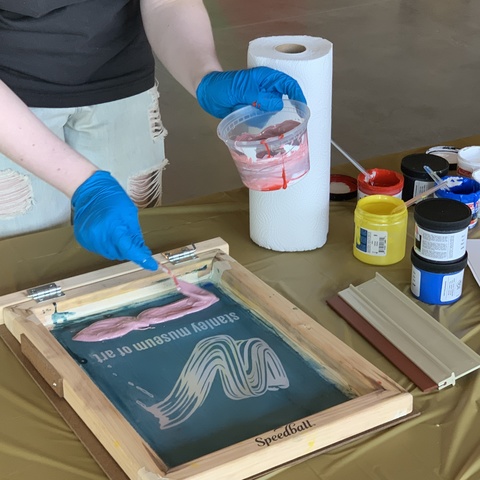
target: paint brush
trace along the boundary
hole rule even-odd
[[[442,178],[427,165],[424,165],[424,169],[428,174],[434,181],[437,185],[443,182]],[[444,185],[446,186],[442,188],[449,190],[449,186],[448,185]]]
[[[365,176],[365,181],[368,183],[372,183],[373,180],[375,176],[375,172],[374,174],[370,174],[352,157],[344,150],[332,139],[331,140],[331,144],[348,160]]]
[[[407,208],[414,204],[415,204],[424,199],[436,191],[447,186],[448,180],[445,180],[440,183],[421,193],[413,197],[407,201],[402,205],[397,206],[392,210],[391,214],[397,213],[403,209],[403,208]]]

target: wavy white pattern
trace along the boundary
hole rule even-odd
[[[240,400],[260,396],[269,391],[289,388],[289,382],[283,366],[278,357],[265,341],[258,338],[236,341],[232,337],[225,335],[218,335],[201,340],[193,350],[171,392],[163,401],[148,407],[138,402],[144,408],[155,416],[159,421],[161,429],[171,428],[184,422],[203,404],[218,373],[225,395],[232,400]]]

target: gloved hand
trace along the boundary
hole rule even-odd
[[[112,260],[129,260],[148,270],[157,270],[158,264],[152,257],[151,251],[145,246],[138,219],[138,210],[119,183],[107,171],[97,171],[77,188],[72,198],[72,206],[74,210],[73,224],[75,237],[84,248]]]
[[[253,105],[264,111],[282,110],[282,97],[285,93],[290,99],[306,103],[306,100],[301,89],[296,80],[280,71],[265,67],[256,67],[251,69],[223,72],[211,72],[203,78],[197,88],[196,94],[199,104],[205,111],[218,118],[222,118],[238,108],[249,105]]]

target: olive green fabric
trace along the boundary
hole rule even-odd
[[[147,243],[155,253],[220,236],[230,245],[230,255],[328,329],[413,394],[415,410],[421,415],[388,429],[367,435],[349,444],[263,476],[278,480],[480,480],[480,415],[479,411],[480,375],[476,372],[460,379],[456,385],[436,393],[424,394],[326,305],[325,300],[352,284],[357,285],[374,277],[376,270],[409,297],[411,266],[409,252],[412,245],[413,219],[410,211],[406,257],[400,263],[386,267],[374,267],[359,262],[352,254],[355,200],[344,202],[331,202],[328,240],[322,248],[309,252],[283,253],[266,250],[253,243],[249,237],[248,190],[241,189],[206,197],[180,205],[156,208],[141,212],[141,221]],[[37,479],[60,480],[105,480],[106,476],[6,346],[0,341],[0,479],[17,480]],[[71,228],[66,227],[0,241],[1,276],[0,295],[69,277],[111,265],[108,261],[82,250],[75,242]],[[449,306],[430,306],[417,301],[419,305],[476,351],[480,353],[480,288],[467,267],[465,271],[463,294],[459,301]],[[365,167],[380,167],[398,170],[405,152],[364,162]],[[480,144],[480,136],[447,143],[459,146]],[[357,171],[350,165],[342,165],[333,171],[357,176]],[[480,225],[469,233],[469,238],[480,238]]]

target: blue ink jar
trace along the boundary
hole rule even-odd
[[[461,202],[468,206],[472,212],[472,216],[468,228],[470,229],[476,226],[478,222],[478,212],[480,204],[480,184],[472,178],[470,178],[459,176],[453,176],[449,177],[443,177],[442,180],[449,179],[449,189],[440,189],[435,192],[435,197],[440,198],[447,198]]]
[[[420,257],[412,247],[411,256],[412,267],[411,284],[411,291],[414,296],[424,303],[436,305],[444,305],[454,303],[461,297],[463,285],[464,270],[467,264],[467,252],[461,259],[451,262],[434,262],[428,261]]]

